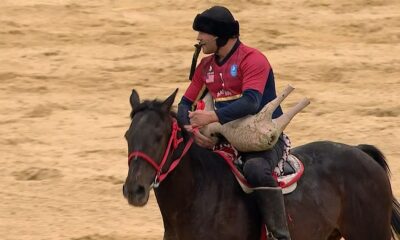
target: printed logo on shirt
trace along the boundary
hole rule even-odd
[[[233,94],[231,91],[223,89],[221,89],[221,90],[217,92],[217,98],[224,97],[232,96]]]
[[[213,83],[214,81],[214,72],[212,67],[210,64],[210,67],[207,73],[206,79],[206,83]]]
[[[236,77],[238,73],[238,68],[237,64],[233,64],[230,69],[230,73],[232,77]]]

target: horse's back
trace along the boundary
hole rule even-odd
[[[355,182],[364,185],[359,181],[369,182],[367,181],[377,182],[382,188],[382,184],[390,187],[390,182],[387,176],[385,169],[380,165],[379,161],[374,159],[372,156],[365,152],[360,147],[329,141],[320,141],[306,144],[292,149],[292,153],[302,160],[305,167],[305,180],[312,176],[317,178],[321,181],[329,181],[336,184],[340,182],[346,185],[340,188],[340,190],[345,191],[347,187],[351,187],[350,185]]]
[[[286,196],[287,211],[289,216],[289,225],[295,239],[325,239],[329,236],[335,235],[339,231],[344,234],[344,227],[356,223],[366,229],[373,222],[383,222],[388,221],[387,216],[390,215],[392,197],[390,183],[384,168],[377,163],[372,157],[357,147],[329,141],[321,141],[311,143],[292,149],[292,153],[303,161],[305,169],[303,177],[299,180],[297,190]],[[378,201],[375,196],[381,196]]]

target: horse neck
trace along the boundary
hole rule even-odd
[[[159,188],[155,189],[156,197],[163,220],[166,233],[171,230],[177,234],[187,231],[190,232],[195,232],[203,227],[204,222],[200,221],[193,221],[193,219],[200,219],[207,221],[214,219],[219,219],[216,221],[224,221],[225,227],[221,231],[229,231],[231,225],[235,225],[235,229],[245,236],[249,233],[256,233],[259,228],[258,216],[253,203],[250,198],[244,198],[242,193],[237,185],[231,172],[222,160],[217,158],[218,155],[194,145],[189,153],[182,160],[179,166],[160,184]],[[246,219],[244,224],[237,224],[238,219]],[[257,239],[253,234],[251,238],[242,238],[245,239]],[[232,216],[232,209],[236,209],[234,214]],[[209,240],[212,236],[203,238]],[[187,223],[183,226],[182,227],[182,223]]]
[[[186,210],[185,206],[189,207],[196,201],[198,201],[198,197],[206,191],[211,195],[221,195],[221,192],[226,191],[231,191],[230,188],[234,179],[223,161],[217,161],[217,154],[214,154],[207,150],[193,144],[188,152],[184,156],[179,164],[164,180],[155,191],[160,210],[163,216],[175,215],[179,212]],[[179,156],[187,142],[189,137],[185,134],[185,141],[180,146],[172,158],[175,159]],[[204,204],[219,204],[216,202],[204,202]]]
[[[156,197],[162,214],[176,213],[176,211],[182,210],[186,206],[192,203],[196,185],[195,178],[195,174],[194,170],[196,165],[188,152],[181,160],[180,164],[176,168],[175,170],[171,172],[159,186],[155,191]]]

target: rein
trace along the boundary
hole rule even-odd
[[[178,139],[178,132],[182,130],[178,125],[177,120],[173,117],[172,126],[172,130],[168,145],[164,153],[163,158],[160,164],[159,164],[151,157],[145,153],[141,151],[134,151],[129,154],[128,159],[128,167],[133,157],[134,159],[140,158],[144,160],[150,164],[156,171],[155,179],[151,187],[157,188],[162,181],[167,177],[169,173],[175,169],[180,162],[184,155],[186,154],[193,142],[193,138],[189,139],[184,148],[181,155],[170,164],[169,168],[166,172],[162,173],[162,170],[168,158],[170,152],[172,152],[177,149],[179,145],[183,142],[183,137]]]

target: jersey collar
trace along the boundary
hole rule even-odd
[[[239,39],[238,38],[235,44],[232,48],[231,50],[223,60],[222,62],[218,61],[219,58],[218,55],[215,54],[214,56],[215,62],[218,66],[221,66],[225,64],[234,53],[237,49],[241,43]]]

